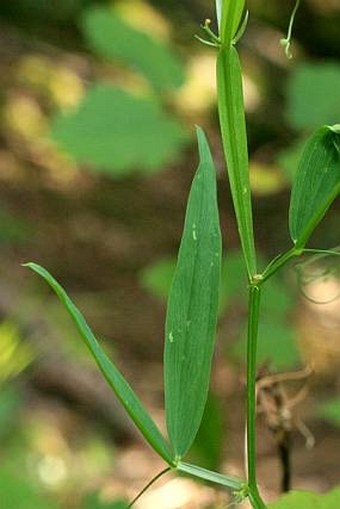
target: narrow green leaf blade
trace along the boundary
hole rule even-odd
[[[238,27],[240,23],[245,4],[245,0],[222,0],[222,8],[220,28],[220,34],[222,43],[228,47],[230,46],[232,41],[236,34]],[[220,5],[217,4],[217,12],[220,13]]]
[[[234,491],[238,491],[242,489],[246,482],[240,479],[228,476],[209,470],[193,465],[186,463],[179,462],[176,467],[176,470],[181,473],[195,477],[205,481],[225,487]]]
[[[47,270],[35,263],[28,263],[24,265],[40,275],[51,287],[57,295],[67,310],[77,329],[107,381],[123,405],[130,416],[145,438],[157,453],[168,463],[172,466],[173,462],[168,446],[160,432],[140,401],[125,379],[103,350],[92,332],[85,319],[79,310],[73,303],[59,283],[55,280]]]
[[[176,269],[169,296],[166,325],[165,352],[164,356],[165,368],[165,401],[168,432],[176,457],[183,457],[192,444],[201,422],[208,391],[218,309],[218,295],[221,265],[221,238],[216,191],[216,173],[206,138],[202,130],[198,129],[198,138],[200,157],[200,163],[191,187],[182,239]]]
[[[307,143],[301,158],[292,190],[289,215],[290,236],[298,248],[304,247],[310,236],[325,214],[331,204],[340,192],[340,133],[337,127],[324,126],[316,131]]]
[[[256,274],[256,258],[254,240],[248,161],[248,155],[242,87],[241,72],[239,59],[235,48],[226,49],[222,47],[219,52],[217,60],[217,83],[219,103],[218,105],[223,145],[228,168],[228,174],[241,242],[249,277]]]

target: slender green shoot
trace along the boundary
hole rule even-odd
[[[258,490],[256,468],[256,378],[257,366],[256,362],[257,344],[260,305],[261,291],[260,287],[254,285],[249,288],[249,308],[248,327],[247,350],[247,424],[246,428],[247,458],[247,469],[249,493],[258,508],[265,507]]]
[[[283,46],[286,56],[288,59],[292,59],[293,57],[291,50],[291,47],[292,33],[295,17],[298,10],[300,4],[300,0],[296,0],[296,2],[291,15],[289,23],[288,30],[286,38],[282,38],[280,41],[281,46]]]
[[[150,487],[162,477],[167,473],[171,471],[171,467],[167,467],[160,472],[151,479],[137,495],[129,504],[126,509],[131,509],[134,505]]]

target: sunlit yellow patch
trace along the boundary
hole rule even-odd
[[[114,4],[115,10],[121,15],[125,22],[138,29],[153,35],[162,40],[168,40],[170,37],[170,25],[160,12],[147,3],[142,0],[120,0]]]
[[[17,76],[20,82],[31,87],[38,89],[45,89],[50,77],[51,69],[51,63],[49,59],[43,56],[39,55],[29,55],[24,57],[18,62],[17,69]]]
[[[261,102],[261,98],[259,90],[257,85],[255,81],[247,74],[243,74],[242,78],[243,86],[244,101],[244,105],[246,112],[251,113],[257,110]]]
[[[112,447],[99,438],[91,434],[83,433],[81,439],[73,440],[71,424],[80,426],[78,422],[70,420],[70,415],[61,408],[52,412],[48,407],[36,408],[34,412],[26,411],[24,432],[26,441],[28,445],[27,463],[30,469],[30,473],[35,477],[36,481],[46,489],[56,493],[65,493],[65,489],[80,483],[93,485],[94,480],[102,477],[105,472],[112,468]]]
[[[82,81],[77,74],[67,67],[58,66],[51,71],[48,86],[51,98],[55,104],[65,109],[73,108],[79,103],[83,96],[84,92],[84,87]]]
[[[255,162],[250,162],[250,180],[251,188],[254,194],[262,196],[275,194],[281,191],[287,187],[288,182],[283,173],[275,166],[267,164],[263,164]]]
[[[78,74],[68,67],[52,61],[44,56],[29,55],[24,57],[18,64],[17,76],[20,82],[29,88],[34,89],[41,93],[55,105],[64,109],[68,109],[76,106],[80,101],[84,93],[84,86],[81,79]]]
[[[10,98],[6,105],[5,105],[3,114],[5,123],[8,128],[16,134],[20,135],[27,139],[37,138],[45,133],[47,129],[47,120],[37,102],[33,98],[24,96],[15,96]]]
[[[70,155],[64,152],[47,138],[43,137],[32,140],[32,141],[27,148],[31,160],[39,167],[43,168],[49,180],[49,183],[58,188],[68,188],[76,182],[80,174],[80,169],[76,163]]]
[[[216,72],[215,68],[216,64],[216,58],[214,54],[210,52],[208,53],[202,53],[194,57],[188,64],[187,73],[188,78],[184,86],[180,88],[176,95],[175,100],[178,106],[184,113],[197,114],[203,113],[213,106],[216,102]]]
[[[9,321],[5,321],[0,324],[0,342],[1,346],[0,353],[0,384],[16,376],[26,368],[34,359],[34,354],[30,346],[22,341],[19,330],[15,324]]]
[[[153,93],[152,92],[149,81],[141,74],[132,70],[121,67],[117,73],[114,77],[114,82],[116,86],[120,87],[138,97],[146,97]]]

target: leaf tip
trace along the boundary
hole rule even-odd
[[[24,262],[26,263],[22,263],[21,266],[27,268],[25,267],[32,269],[34,269],[40,267],[39,265],[34,262]]]
[[[204,137],[204,132],[203,130],[199,125],[195,124],[196,134],[196,135],[199,140],[200,137]]]
[[[23,267],[31,270],[44,277],[45,277],[45,273],[47,272],[43,267],[38,264],[34,262],[26,262],[20,265]]]
[[[32,262],[24,262],[26,263],[22,263],[21,266],[27,268],[25,267],[31,268],[34,263]]]
[[[211,156],[210,150],[208,146],[208,141],[204,131],[200,126],[196,125],[196,131],[200,161],[206,161],[207,159],[207,153],[209,152],[210,158]]]
[[[327,126],[329,130],[333,131],[336,134],[340,134],[340,124],[334,124],[336,125],[328,126]]]

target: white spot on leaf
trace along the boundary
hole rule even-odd
[[[192,234],[194,241],[197,241],[197,239],[196,224],[194,222],[192,228],[193,228],[192,233]]]

